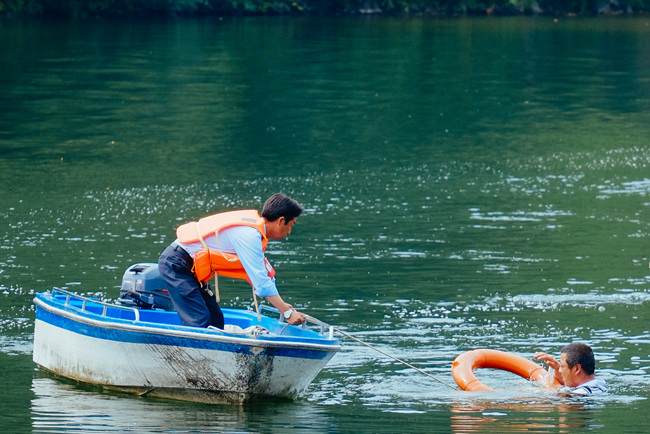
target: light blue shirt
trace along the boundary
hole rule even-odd
[[[272,296],[278,294],[275,278],[270,277],[266,268],[264,260],[264,253],[262,249],[262,234],[256,229],[249,226],[235,226],[224,229],[219,232],[218,241],[214,234],[207,237],[204,240],[209,248],[224,252],[237,254],[254,288],[255,292],[258,296]],[[202,244],[198,242],[186,244],[182,243],[177,239],[175,243],[183,247],[193,259],[198,251],[202,250]]]

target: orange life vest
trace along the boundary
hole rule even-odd
[[[206,282],[216,273],[221,276],[243,279],[251,282],[237,255],[233,253],[222,252],[208,247],[203,239],[213,234],[218,237],[219,231],[229,227],[238,226],[248,226],[256,229],[262,234],[262,250],[265,251],[268,243],[265,228],[265,221],[256,210],[239,210],[220,213],[201,218],[198,222],[193,221],[182,225],[177,228],[176,234],[180,242],[184,244],[199,242],[203,243],[203,249],[195,254],[193,271],[200,282]],[[264,261],[269,277],[275,277],[275,271],[265,257]]]

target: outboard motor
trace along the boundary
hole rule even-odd
[[[120,292],[119,302],[125,305],[142,309],[160,309],[169,311],[173,311],[174,309],[166,284],[160,275],[157,263],[139,263],[131,266],[126,270],[123,276]]]

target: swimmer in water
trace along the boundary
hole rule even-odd
[[[573,394],[582,395],[587,395],[603,393],[607,393],[607,386],[604,380],[595,376],[595,359],[592,349],[588,345],[581,343],[571,343],[561,349],[561,357],[559,362],[552,356],[543,352],[536,352],[534,355],[535,358],[544,362],[555,371],[555,378]]]

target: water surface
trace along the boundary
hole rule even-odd
[[[478,432],[597,430],[624,432],[647,432],[645,418],[628,416],[648,412],[650,348],[647,239],[649,194],[650,27],[646,19],[470,19],[227,18],[148,21],[0,21],[0,94],[0,224],[0,368],[3,394],[0,421],[17,432],[77,431],[310,432]],[[350,340],[298,401],[237,407],[198,405],[110,394],[57,379],[36,370],[31,360],[34,293],[56,286],[107,299],[117,299],[122,272],[132,263],[156,260],[181,222],[231,208],[258,207],[275,191],[285,191],[307,208],[288,240],[270,243],[268,255],[277,271],[282,296],[302,310],[423,369],[443,381],[439,383]],[[478,376],[500,392],[476,395],[453,388],[450,365],[460,352],[479,347],[502,349],[528,357],[538,350],[556,353],[570,341],[584,341],[596,350],[598,373],[610,383],[610,396],[585,401],[563,398],[506,373],[481,371]],[[250,290],[238,282],[222,282],[224,306],[248,307]]]

